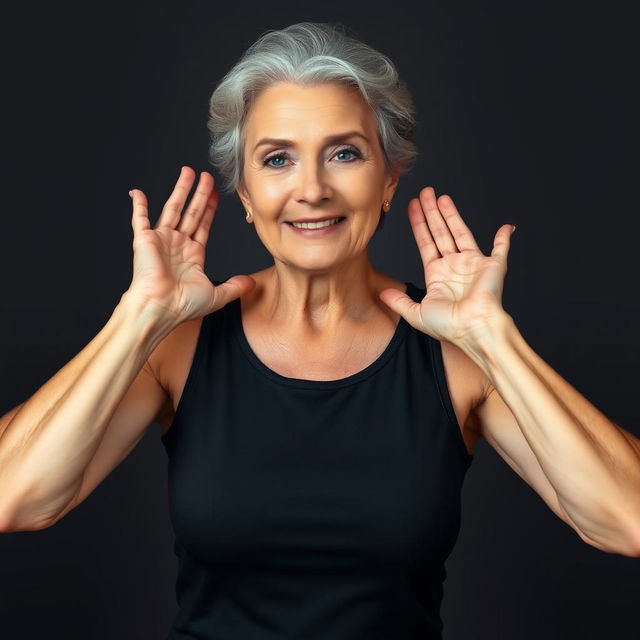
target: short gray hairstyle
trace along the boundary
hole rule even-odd
[[[218,187],[221,193],[233,193],[242,182],[244,163],[244,125],[251,107],[258,94],[272,84],[285,81],[303,85],[326,83],[337,83],[358,89],[372,109],[376,119],[387,172],[397,172],[401,175],[410,170],[418,154],[414,140],[415,130],[415,112],[411,95],[392,62],[388,57],[349,34],[347,27],[341,23],[300,22],[279,30],[266,30],[245,52],[240,59],[217,85],[210,98],[208,127],[211,137],[209,160],[224,181],[223,185]]]

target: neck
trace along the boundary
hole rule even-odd
[[[329,337],[337,335],[346,325],[365,322],[373,316],[390,310],[378,297],[378,292],[384,287],[382,275],[371,264],[364,253],[363,259],[350,262],[330,271],[322,272],[298,269],[277,261],[274,266],[267,270],[265,281],[265,312],[268,321],[287,328],[295,333],[312,336],[321,334]]]

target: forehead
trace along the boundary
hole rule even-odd
[[[360,129],[369,134],[376,129],[374,114],[366,101],[357,89],[337,84],[323,84],[304,86],[287,83],[277,83],[262,91],[253,103],[245,125],[245,134],[248,143],[259,136],[286,137],[291,135],[310,136],[321,136],[341,130]]]

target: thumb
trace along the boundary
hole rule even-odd
[[[255,280],[251,277],[246,275],[235,275],[230,278],[216,287],[216,306],[220,308],[224,307],[230,302],[242,296],[246,293],[254,289],[257,284]],[[221,304],[218,306],[218,302]]]
[[[413,327],[417,329],[421,326],[421,321],[419,312],[420,304],[416,302],[407,294],[394,288],[389,288],[382,290],[379,294],[379,298],[390,308],[401,316]]]

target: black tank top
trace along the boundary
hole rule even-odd
[[[466,449],[447,387],[440,342],[412,327],[401,317],[391,341],[380,356],[362,371],[338,380],[317,381],[284,377],[262,364],[250,347],[241,324],[240,299],[203,318],[192,365],[170,430],[161,438],[168,456],[169,508],[175,536],[174,549],[178,562],[176,593],[178,608],[168,639],[245,640],[440,640],[443,625],[440,614],[446,570],[444,564],[457,539],[460,525],[460,495],[465,474],[474,458]],[[426,292],[407,282],[407,295],[420,302]]]

